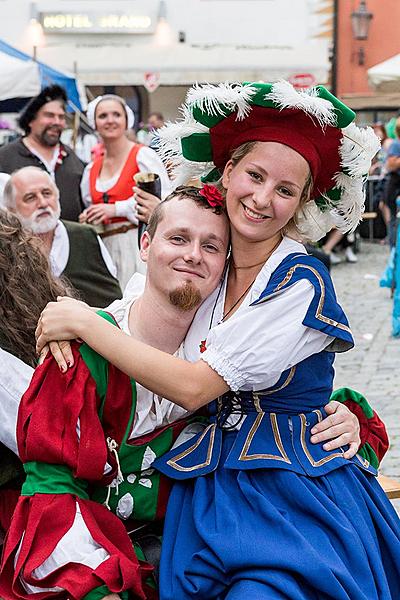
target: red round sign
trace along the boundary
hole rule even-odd
[[[289,81],[293,86],[294,88],[299,89],[303,89],[312,87],[316,83],[316,79],[313,74],[307,73],[302,74],[296,74],[289,77]]]

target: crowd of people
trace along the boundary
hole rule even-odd
[[[61,139],[65,125],[66,94],[58,85],[45,88],[19,115],[23,137],[1,148],[0,275],[2,282],[0,333],[0,485],[0,599],[64,598],[77,600],[158,599],[277,599],[394,600],[400,597],[400,521],[375,476],[389,444],[385,426],[365,397],[348,387],[333,391],[334,356],[354,347],[350,326],[337,298],[328,270],[333,247],[347,235],[348,249],[363,212],[366,174],[380,160],[389,175],[399,169],[397,144],[381,146],[373,130],[356,128],[354,113],[320,85],[312,93],[296,91],[288,82],[197,86],[189,91],[180,122],[165,124],[161,113],[153,113],[136,138],[133,134],[134,114],[123,98],[108,93],[89,102],[87,120],[95,135],[90,162],[85,164]],[[388,227],[392,220],[389,198],[392,182],[384,188]],[[319,254],[311,244],[324,240]],[[155,181],[150,192],[141,182]]]

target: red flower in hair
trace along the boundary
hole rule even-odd
[[[199,192],[199,194],[205,198],[211,207],[215,208],[216,207],[224,207],[224,199],[222,195],[216,187],[212,185],[205,184]]]

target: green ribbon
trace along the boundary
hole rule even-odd
[[[70,468],[64,465],[57,465],[35,461],[31,461],[24,464],[24,469],[27,476],[21,491],[21,496],[32,496],[38,493],[47,494],[72,494],[77,496],[82,499],[89,499],[88,491],[88,483],[81,479],[74,477]]]
[[[106,585],[102,585],[92,590],[85,595],[82,600],[100,600],[111,593],[112,593]],[[122,591],[117,594],[124,600],[129,600],[129,591]]]

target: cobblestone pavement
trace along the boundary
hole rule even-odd
[[[335,364],[336,374],[334,387],[349,386],[364,394],[386,424],[390,438],[391,446],[382,464],[381,470],[384,475],[400,477],[400,339],[391,337],[391,323],[392,303],[389,289],[379,287],[379,280],[387,262],[389,252],[388,247],[363,241],[358,256],[358,263],[354,264],[344,262],[332,268],[332,274],[338,297],[349,319],[356,344],[354,349],[336,357]],[[400,499],[396,503],[396,508],[400,513]]]

